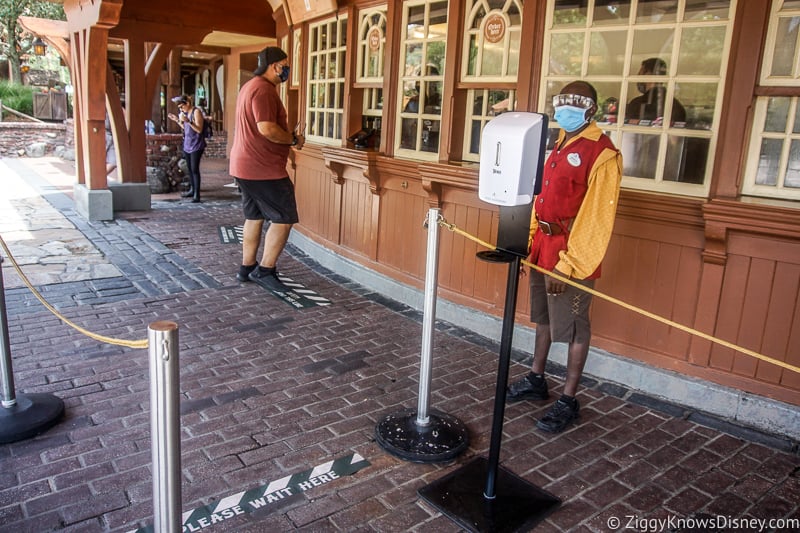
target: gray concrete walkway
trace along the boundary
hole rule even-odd
[[[72,178],[69,164],[53,159],[0,159],[0,232],[44,296],[72,321],[93,332],[117,338],[143,339],[149,323],[170,319],[180,325],[182,488],[183,511],[193,512],[183,531],[462,531],[461,527],[417,495],[418,490],[488,453],[499,347],[451,323],[436,324],[431,407],[459,418],[470,431],[470,447],[448,464],[420,464],[398,459],[375,443],[375,427],[386,415],[417,407],[421,314],[316,264],[311,258],[291,246],[278,265],[282,273],[333,302],[331,306],[297,309],[257,286],[234,280],[240,246],[220,243],[219,227],[242,223],[238,197],[222,161],[204,160],[204,202],[192,205],[174,194],[154,197],[153,211],[124,213],[111,222],[88,222],[75,215],[70,196]],[[586,379],[579,393],[581,422],[558,436],[537,431],[534,420],[548,408],[547,401],[507,405],[500,461],[507,470],[560,498],[563,502],[535,531],[758,531],[800,531],[800,458],[796,441],[734,425],[596,380]],[[153,523],[148,353],[94,341],[64,325],[41,306],[3,262],[15,382],[19,392],[53,394],[66,402],[65,418],[40,436],[0,446],[0,531],[127,532]],[[515,352],[511,380],[525,374],[527,353]],[[551,401],[561,392],[563,369],[552,367]]]

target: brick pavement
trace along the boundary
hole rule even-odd
[[[163,318],[180,324],[183,504],[187,511],[356,451],[371,464],[355,473],[282,501],[258,513],[244,514],[207,529],[211,531],[460,531],[459,527],[416,496],[418,489],[488,451],[498,347],[452,324],[436,324],[431,407],[460,418],[470,430],[470,448],[451,465],[412,464],[389,455],[374,442],[374,427],[383,416],[416,405],[421,326],[419,313],[318,266],[293,247],[279,262],[281,271],[335,302],[332,306],[296,310],[258,287],[233,280],[240,248],[219,243],[217,226],[239,224],[240,210],[221,167],[208,163],[206,202],[196,206],[170,197],[156,198],[152,212],[124,214],[114,222],[96,224],[76,219],[65,198],[50,199],[126,276],[109,280],[66,283],[43,287],[76,324],[103,335],[132,339],[145,338],[147,325]],[[796,442],[735,427],[698,412],[690,412],[614,385],[586,378],[578,397],[582,406],[581,423],[560,435],[543,434],[534,428],[534,418],[546,411],[547,402],[526,402],[507,406],[500,464],[526,480],[559,496],[564,502],[536,531],[609,531],[609,519],[636,520],[634,530],[646,530],[654,519],[721,516],[800,520],[800,461]],[[67,404],[65,420],[36,438],[0,446],[0,530],[20,532],[65,531],[126,531],[152,523],[149,418],[148,352],[100,344],[69,329],[15,288],[8,300],[10,340],[18,391],[55,393]],[[515,352],[511,380],[525,373],[528,354]],[[559,394],[564,369],[552,368],[551,398]],[[658,530],[689,531],[673,521]]]

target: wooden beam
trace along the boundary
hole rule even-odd
[[[224,31],[256,36],[275,37],[276,28],[271,7],[262,0],[237,0],[233,9],[230,4],[216,0],[172,0],[168,3],[156,2],[149,0],[125,0],[120,18],[123,21],[130,21],[137,25],[153,23],[167,27],[167,32],[154,40],[164,42],[176,42],[169,34],[182,28],[198,28],[209,30]]]

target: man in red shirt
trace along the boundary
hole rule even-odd
[[[276,263],[287,242],[293,224],[298,222],[294,187],[286,169],[289,152],[292,146],[300,150],[305,138],[289,129],[286,110],[281,101],[277,87],[289,78],[289,66],[286,53],[278,47],[270,46],[261,51],[258,56],[258,66],[254,73],[255,77],[243,85],[237,98],[235,135],[230,158],[230,173],[236,180],[241,191],[244,216],[242,262],[236,277],[240,282],[252,281],[270,290],[286,290],[277,278]],[[260,265],[256,259],[265,218],[270,221],[264,240],[264,245]]]
[[[606,252],[613,228],[622,172],[622,159],[620,153],[592,119],[597,110],[597,96],[595,88],[583,81],[568,83],[553,99],[555,118],[561,129],[557,141],[544,166],[542,190],[534,199],[534,215],[531,221],[531,245],[530,260],[538,266],[588,287],[593,287],[594,281],[600,274],[600,264]],[[556,279],[531,269],[531,320],[536,323],[536,337],[531,372],[509,387],[506,401],[545,400],[549,396],[544,371],[552,341],[568,343],[567,373],[563,393],[536,425],[544,431],[560,432],[578,417],[579,406],[575,396],[588,354],[591,334],[589,319],[590,294]]]

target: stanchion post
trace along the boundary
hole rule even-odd
[[[12,368],[11,353],[8,327],[2,266],[3,259],[0,255],[0,334],[2,338],[0,345],[2,352],[0,360],[0,378],[2,381],[2,407],[7,408],[14,406],[17,402],[16,399]]]
[[[29,438],[39,434],[56,424],[63,414],[64,410],[64,405],[61,399],[51,394],[40,393],[16,395],[14,384],[3,276],[2,271],[3,259],[0,255],[0,336],[0,348],[2,352],[0,356],[0,379],[2,383],[2,396],[0,404],[0,443],[9,443]]]
[[[469,436],[465,425],[455,417],[438,411],[429,410],[432,358],[438,271],[439,224],[441,216],[438,208],[430,208],[426,221],[428,234],[422,341],[420,361],[418,409],[406,409],[398,413],[388,415],[376,425],[376,440],[384,449],[403,459],[418,462],[442,462],[451,460],[468,448]]]
[[[431,208],[428,213],[427,223],[428,229],[427,254],[424,301],[423,308],[423,322],[418,402],[417,417],[416,421],[418,425],[422,426],[430,424],[428,412],[430,400],[430,390],[433,344],[433,332],[435,324],[438,277],[438,263],[439,221],[440,213],[439,209]]]
[[[181,494],[180,415],[178,328],[176,322],[160,321],[149,324],[148,331],[151,392],[151,425],[153,476],[153,496],[154,528],[157,533],[169,533],[182,530]]]

